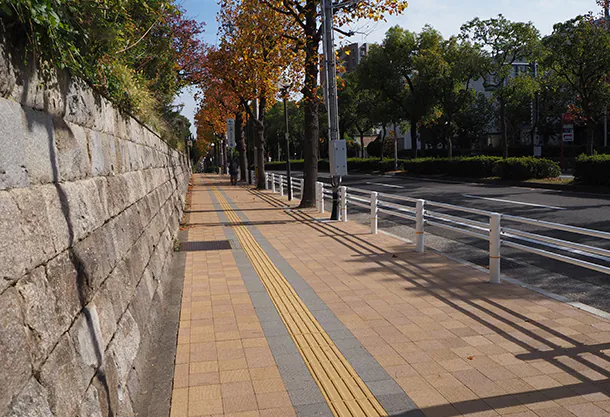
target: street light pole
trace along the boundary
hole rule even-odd
[[[283,101],[285,122],[285,126],[286,130],[285,134],[286,144],[286,160],[287,176],[288,198],[289,201],[292,201],[293,195],[292,196],[291,171],[290,155],[289,132],[289,126],[287,108],[287,98],[288,90],[287,86],[283,92]]]
[[[329,157],[333,151],[334,141],[339,139],[338,124],[339,126],[336,74],[336,59],[334,45],[333,12],[332,0],[321,0],[323,15],[324,37],[323,48],[325,65],[326,99],[329,127]],[[331,220],[339,220],[339,212],[338,208],[339,202],[339,188],[342,177],[331,175],[331,184],[333,188],[333,202]]]

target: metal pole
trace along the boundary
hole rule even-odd
[[[371,210],[370,216],[371,234],[378,234],[378,192],[371,192],[370,203],[370,212]]]
[[[325,85],[326,101],[328,113],[329,129],[329,157],[333,147],[333,141],[339,140],[339,132],[338,128],[339,124],[336,73],[336,58],[334,46],[333,12],[332,1],[328,0],[321,0],[323,18],[324,34],[323,48],[325,67]],[[341,181],[341,177],[331,176],[331,184],[333,188],[333,207],[331,219],[335,220],[339,220],[339,213],[338,208],[339,204],[338,197],[338,191]]]
[[[292,187],[291,172],[290,155],[289,132],[289,126],[287,108],[287,97],[285,92],[283,100],[284,107],[285,125],[286,130],[285,134],[286,144],[286,160],[288,188],[288,199],[290,202],[293,198]]]
[[[501,282],[500,274],[501,252],[500,254],[501,238],[501,214],[494,213],[490,216],[489,231],[489,260],[490,282],[496,284]]]
[[[424,252],[424,212],[425,200],[420,199],[416,203],[416,252],[420,253]]]

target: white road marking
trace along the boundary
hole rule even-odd
[[[463,194],[464,197],[476,199],[480,199],[499,202],[509,203],[519,205],[523,205],[527,206],[544,208],[556,210],[566,210],[566,208],[551,206],[537,204],[517,201],[487,197],[478,196],[466,194]]]
[[[379,183],[370,182],[366,182],[366,184],[371,185],[378,185],[391,188],[397,188],[402,189],[405,187],[401,186],[389,184]]]

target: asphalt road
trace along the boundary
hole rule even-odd
[[[591,194],[508,186],[450,182],[424,179],[414,179],[397,176],[364,174],[345,176],[343,185],[387,194],[403,196],[552,222],[610,232],[610,195]],[[533,254],[506,247],[502,248],[502,273],[507,276],[566,297],[610,312],[610,276],[597,272]],[[461,259],[484,267],[488,266],[488,242],[459,233],[432,226],[426,226],[426,246],[455,258]],[[561,231],[503,221],[503,226],[603,248],[610,249],[610,241]],[[414,242],[414,222],[381,214],[379,228]],[[610,267],[610,258],[599,256],[592,258],[584,257],[577,251],[554,251],[558,253],[571,256]],[[369,213],[365,210],[350,205],[348,219],[369,224]],[[480,221],[489,222],[487,217],[438,208],[427,205],[427,209]],[[328,174],[321,173],[319,179],[328,183]],[[548,246],[535,246],[540,249],[551,250]],[[292,175],[299,177],[301,173],[297,172]]]

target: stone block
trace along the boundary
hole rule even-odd
[[[123,386],[126,385],[127,379],[133,363],[139,350],[140,342],[140,332],[138,326],[128,309],[119,322],[117,330],[109,348],[112,353],[116,366],[119,384]]]
[[[119,110],[117,110],[114,114],[115,119],[114,124],[115,131],[114,132],[114,136],[118,137],[124,140],[127,140],[129,136],[128,129],[129,124],[130,124],[129,120],[130,118]]]
[[[47,398],[48,395],[47,390],[38,383],[35,378],[30,378],[30,379],[26,386],[10,405],[8,413],[3,416],[7,417],[53,417]]]
[[[54,416],[57,417],[72,417],[77,413],[80,407],[81,400],[84,394],[88,384],[81,372],[76,353],[71,341],[69,337],[62,337],[43,366],[40,373],[40,382],[49,391],[49,403]]]
[[[7,48],[8,43],[3,35],[0,35],[0,97],[9,97],[14,88],[16,80],[13,63],[12,62],[12,57],[8,47]]]
[[[21,106],[17,103],[11,100],[0,98],[0,138],[4,138],[0,142],[0,190],[21,187],[26,187],[28,183],[25,148],[25,134],[22,121],[24,117]],[[2,75],[0,75],[0,89],[2,81]],[[0,74],[2,74],[1,67]]]
[[[102,414],[99,396],[97,391],[93,383],[87,390],[84,398],[79,410],[78,417],[102,417]]]
[[[26,188],[16,189],[9,191],[17,205],[20,212],[20,216],[14,220],[19,222],[23,235],[20,250],[26,254],[25,263],[26,271],[45,262],[57,253],[55,248],[48,216],[46,209],[46,204],[44,196],[40,191],[41,187]]]
[[[0,375],[2,375],[2,389],[0,389],[0,410],[4,410],[23,389],[32,374],[32,370],[29,345],[22,314],[22,308],[19,295],[14,288],[9,288],[0,295],[0,359]]]
[[[61,181],[72,181],[84,178],[91,175],[91,166],[88,153],[88,139],[86,134],[84,128],[74,124],[65,122],[63,119],[55,118],[53,121],[55,141],[58,155],[59,170]]]
[[[50,236],[57,253],[64,251],[73,243],[73,237],[69,225],[69,209],[66,195],[59,184],[50,184],[42,186],[38,186],[36,192],[40,192],[45,204],[48,221]]]
[[[54,294],[56,302],[54,307],[56,316],[62,330],[67,331],[77,314],[85,305],[84,298],[84,291],[79,274],[67,250],[47,263],[46,268],[46,273],[47,281]]]
[[[64,212],[68,220],[68,224],[74,241],[82,239],[104,223],[108,217],[106,209],[106,203],[100,200],[99,187],[99,183],[93,179],[88,179],[75,182],[64,183],[60,185],[62,196],[65,202]]]
[[[31,55],[19,57],[22,59],[13,60],[16,79],[12,93],[12,99],[23,105],[33,109],[44,110],[44,81],[36,67],[36,58]]]
[[[86,382],[91,380],[97,370],[102,366],[103,362],[104,343],[102,337],[99,318],[96,306],[90,303],[80,314],[70,329],[69,334],[75,349],[81,374]]]
[[[128,268],[124,261],[120,261],[117,265],[106,281],[104,283],[103,290],[109,299],[113,309],[114,317],[120,318],[127,308],[133,296],[135,286],[132,282]]]
[[[105,351],[113,336],[116,331],[118,319],[114,312],[113,301],[113,293],[107,289],[108,279],[104,284],[101,290],[96,293],[91,303],[90,304],[95,307],[98,314],[98,318],[103,346]]]
[[[30,273],[18,281],[16,287],[23,300],[24,321],[26,325],[27,332],[29,336],[31,348],[32,362],[34,369],[39,369],[42,364],[46,359],[54,346],[65,329],[62,329],[59,317],[56,313],[56,306],[57,300],[47,280],[46,276],[45,267],[42,266],[35,269]]]
[[[113,217],[125,209],[129,204],[129,194],[130,192],[127,186],[127,182],[124,176],[107,177],[107,204],[109,215]]]
[[[80,288],[84,295],[85,303],[88,303],[110,273],[116,264],[117,258],[115,243],[115,238],[109,226],[104,225],[93,232],[86,238],[74,245],[72,256],[74,263],[79,274],[79,282]]]
[[[12,194],[7,191],[0,191],[0,293],[15,280],[24,274],[26,265],[26,253],[21,249],[25,238],[19,223],[21,214],[17,205],[12,197]]]
[[[57,152],[54,141],[54,131],[51,116],[47,113],[42,111],[34,110],[28,107],[24,107],[23,117],[25,140],[25,148],[26,165],[28,176],[30,183],[37,184],[55,182],[60,182],[57,157]]]
[[[69,83],[68,90],[66,97],[66,107],[65,120],[84,127],[92,128],[95,120],[95,99],[94,94],[90,87],[83,81],[73,76]]]
[[[92,130],[88,130],[89,151],[90,155],[91,165],[91,171],[93,176],[101,176],[110,174],[106,170],[105,157],[103,140],[102,138],[102,134],[98,132]]]
[[[105,133],[100,133],[101,138],[102,142],[102,146],[104,155],[104,172],[106,172],[106,175],[114,175],[117,171],[117,159],[116,142],[114,137],[109,135]]]

